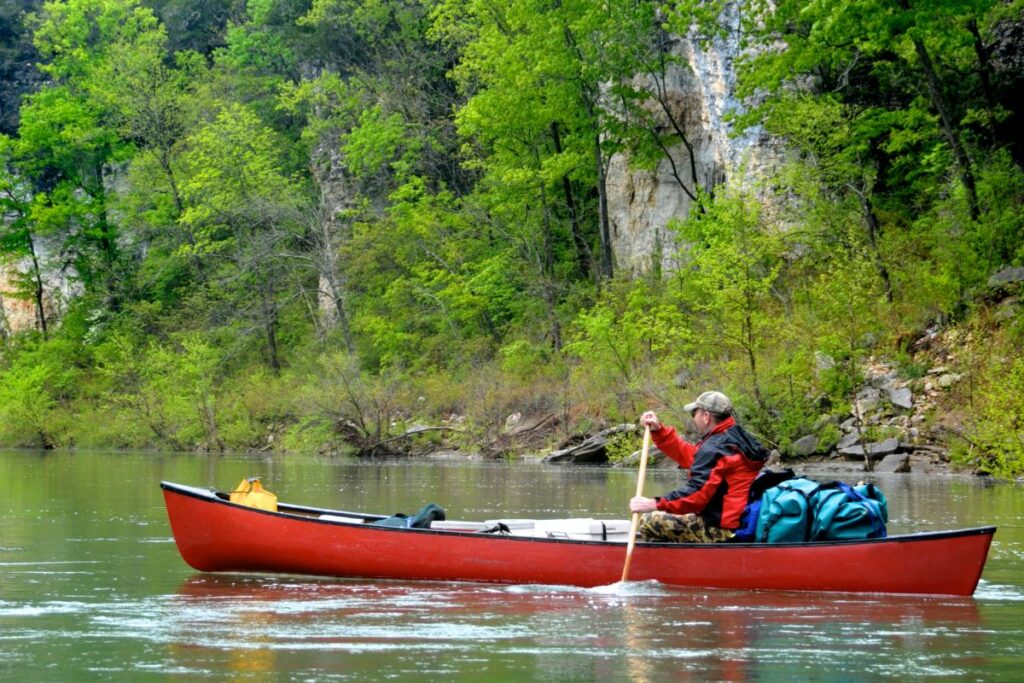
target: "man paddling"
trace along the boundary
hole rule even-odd
[[[642,514],[638,530],[645,541],[700,543],[710,543],[728,541],[740,524],[740,517],[747,501],[751,484],[769,456],[769,451],[734,421],[733,406],[729,398],[720,392],[708,390],[684,408],[691,416],[701,438],[695,445],[683,439],[672,426],[662,425],[654,411],[645,412],[640,419],[641,426],[650,427],[654,444],[666,455],[689,471],[689,478],[683,486],[660,497],[651,498],[636,496],[630,502],[630,511]]]

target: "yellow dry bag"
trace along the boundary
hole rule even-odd
[[[263,489],[258,478],[253,477],[243,479],[229,497],[230,502],[270,511],[277,512],[277,497],[272,493]]]

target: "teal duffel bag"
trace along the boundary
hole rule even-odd
[[[857,540],[885,537],[888,518],[887,502],[883,493],[871,483],[853,487],[842,482],[821,483],[802,477],[783,482],[764,492],[757,522],[756,541],[770,543],[798,543],[812,541]]]
[[[783,482],[765,491],[762,497],[761,508],[758,516],[757,529],[755,538],[756,542],[776,543],[796,543],[810,540],[813,517],[811,498],[822,485],[818,482],[802,477],[797,477]]]
[[[810,539],[815,541],[868,539],[886,537],[886,526],[888,519],[887,501],[883,493],[871,483],[854,486],[838,481],[823,485],[812,495],[811,502],[815,513],[811,528]]]

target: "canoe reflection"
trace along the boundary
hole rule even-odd
[[[813,652],[819,648],[826,659],[838,650],[869,651],[873,649],[942,656],[959,648],[978,650],[982,643],[965,644],[964,636],[981,641],[979,608],[974,600],[961,598],[925,599],[914,597],[849,595],[845,596],[768,592],[734,592],[700,593],[687,592],[668,597],[660,619],[645,610],[642,603],[630,602],[623,606],[623,630],[628,648],[629,676],[632,681],[659,681],[665,670],[651,668],[651,658],[676,654],[703,662],[699,667],[675,677],[684,680],[742,681],[765,678],[766,662],[774,658],[785,661],[794,655],[801,660],[815,659]],[[674,619],[664,620],[665,612],[675,615]]]
[[[724,591],[683,589],[652,582],[622,584],[620,593],[614,590],[617,586],[594,589],[551,586],[516,586],[435,582],[401,582],[283,577],[241,574],[196,574],[184,581],[176,592],[179,597],[189,599],[229,600],[238,605],[262,606],[285,600],[295,608],[307,601],[321,606],[334,600],[343,611],[346,599],[360,598],[358,608],[363,609],[362,599],[387,600],[389,596],[444,595],[447,609],[470,612],[497,609],[504,613],[526,613],[588,606],[596,597],[622,602],[624,606],[648,604],[655,599],[661,607],[672,606],[722,618],[736,614],[766,622],[864,622],[880,624],[957,622],[966,625],[977,625],[979,620],[977,602],[972,598],[845,594],[825,594],[773,591]],[[558,596],[557,601],[532,599],[543,595]],[[531,599],[513,599],[517,596]]]
[[[216,628],[221,638],[182,638],[191,644],[175,654],[191,660],[198,649],[221,650],[220,665],[250,681],[256,671],[289,670],[301,650],[317,660],[317,668],[337,673],[369,670],[371,652],[401,651],[412,657],[485,657],[508,666],[508,675],[528,669],[535,678],[652,681],[666,678],[737,681],[763,677],[766,660],[796,652],[813,659],[817,650],[886,649],[926,656],[984,648],[963,638],[982,638],[978,608],[974,599],[763,592],[691,591],[651,582],[637,582],[598,589],[421,582],[411,583],[244,575],[196,575],[182,583],[175,598],[176,608],[190,615],[180,622],[187,628]]]

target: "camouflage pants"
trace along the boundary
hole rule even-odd
[[[643,514],[640,519],[639,530],[642,540],[658,542],[701,543],[714,543],[730,540],[735,535],[730,531],[715,527],[707,526],[701,517],[692,513],[677,515],[661,511],[653,511]]]

